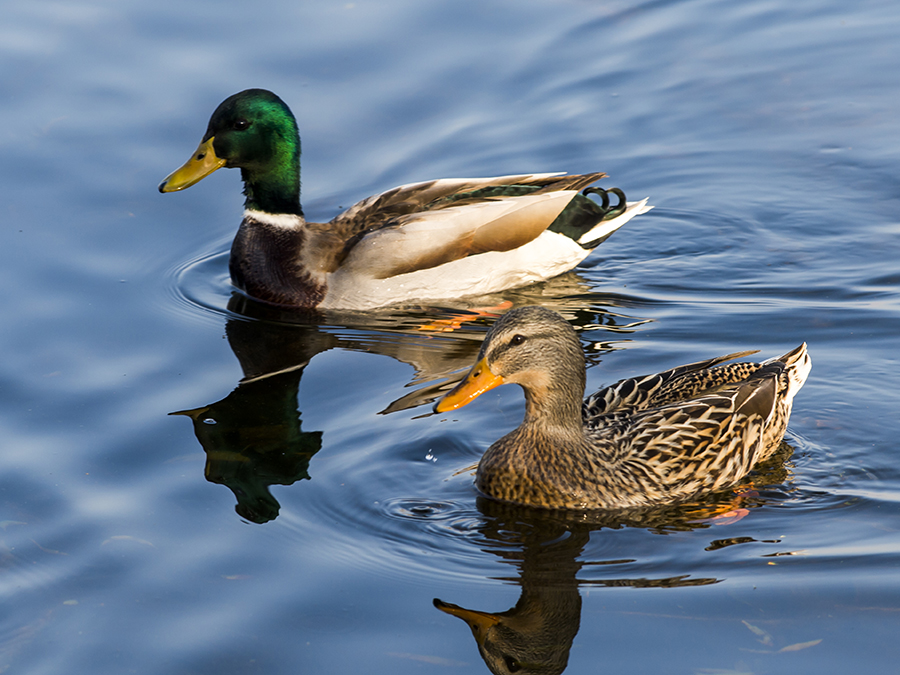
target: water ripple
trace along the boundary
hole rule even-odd
[[[218,316],[228,315],[227,305],[234,289],[231,284],[228,269],[229,250],[221,250],[213,253],[209,253],[185,262],[174,268],[169,277],[167,287],[181,309],[191,314],[196,314],[197,310]]]

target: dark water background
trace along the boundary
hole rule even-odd
[[[900,245],[898,154],[900,6],[891,2],[662,1],[374,2],[50,2],[6,3],[0,33],[3,211],[0,277],[6,292],[2,325],[0,504],[0,673],[488,673],[466,624],[433,608],[433,597],[469,608],[547,619],[555,628],[548,672],[591,673],[891,673],[900,657],[900,459],[897,448]],[[488,321],[436,336],[415,329],[426,321],[451,317],[466,304],[374,314],[332,314],[312,323],[230,302],[225,253],[241,216],[240,176],[223,170],[183,194],[159,195],[155,185],[196,147],[212,109],[227,95],[251,86],[271,88],[293,106],[302,134],[306,215],[323,220],[368,194],[418,179],[537,171],[605,172],[633,198],[650,196],[657,209],[627,225],[569,276],[492,299],[555,306],[579,328],[590,361],[587,387],[746,347],[778,355],[806,339],[813,358],[812,376],[797,398],[784,453],[756,474],[747,517],[728,526],[699,523],[683,508],[643,523],[564,521],[480,503],[465,468],[522,417],[521,390],[503,387],[453,416],[425,416],[429,394],[472,360]]]

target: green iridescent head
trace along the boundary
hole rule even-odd
[[[247,207],[271,213],[301,213],[299,200],[300,142],[295,118],[286,104],[273,93],[262,89],[250,89],[231,96],[221,103],[211,116],[207,130],[197,150],[188,162],[167,177],[159,186],[160,192],[172,192],[187,188],[221,167],[241,168]]]

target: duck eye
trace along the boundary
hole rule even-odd
[[[510,341],[510,345],[515,346],[520,345],[525,342],[525,336],[516,333]]]
[[[250,122],[245,119],[237,119],[233,124],[233,129],[240,131],[245,130],[250,127]]]
[[[509,672],[514,673],[518,672],[522,668],[521,664],[512,657],[506,654],[504,657],[505,664]]]

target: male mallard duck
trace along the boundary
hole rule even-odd
[[[490,328],[469,376],[434,405],[438,413],[458,408],[501,383],[519,383],[525,391],[526,411],[522,425],[490,446],[478,464],[475,484],[482,493],[497,500],[548,508],[601,509],[640,507],[685,500],[701,493],[731,487],[759,461],[773,454],[785,432],[794,396],[807,378],[811,365],[805,343],[782,357],[758,363],[718,364],[756,352],[742,352],[685,365],[657,374],[623,380],[581,401],[585,385],[585,361],[576,332],[557,312],[534,306],[511,310]]]
[[[214,111],[200,146],[188,162],[165,179],[158,188],[162,193],[185,189],[221,167],[241,168],[246,198],[244,217],[231,249],[230,272],[234,284],[254,298],[270,303],[300,307],[362,309],[406,301],[480,295],[543,280],[570,270],[629,219],[650,209],[645,200],[627,204],[621,190],[586,187],[605,176],[602,172],[583,175],[537,174],[468,179],[443,179],[401,186],[363,200],[325,224],[305,222],[299,199],[300,143],[295,119],[287,105],[271,92],[252,88],[229,97]],[[608,193],[616,194],[618,203],[611,207]],[[600,203],[587,197],[595,193]]]

